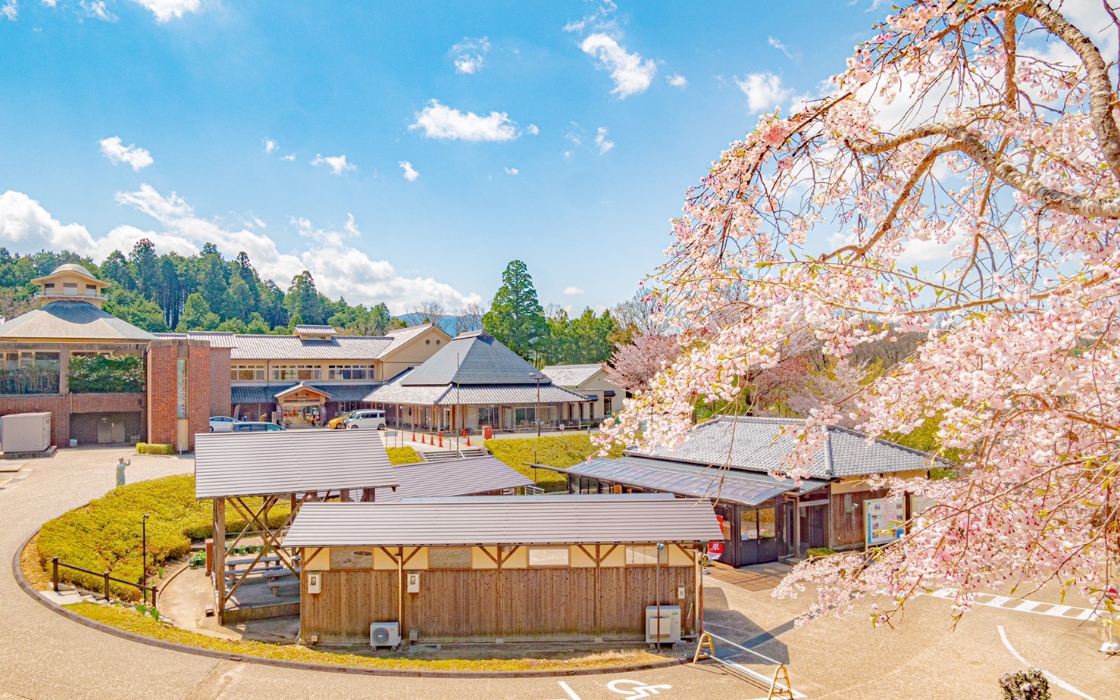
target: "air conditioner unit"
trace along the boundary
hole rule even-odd
[[[396,647],[400,645],[400,630],[398,622],[375,622],[370,625],[370,644],[372,648],[385,647]]]
[[[660,605],[660,619],[658,615],[659,606],[649,606],[645,608],[646,631],[645,640],[647,644],[673,644],[681,641],[681,606]]]

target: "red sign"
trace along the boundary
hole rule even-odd
[[[724,549],[724,540],[713,540],[709,542],[708,551],[708,556],[710,560],[718,560],[722,556]],[[723,529],[724,518],[722,516],[716,515],[722,533]]]

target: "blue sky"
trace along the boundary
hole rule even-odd
[[[616,6],[581,1],[542,3],[509,2],[321,3],[185,0],[0,0],[0,243],[20,252],[67,247],[99,259],[145,235],[161,250],[191,253],[212,240],[228,258],[245,249],[259,270],[285,288],[293,275],[308,267],[322,292],[354,302],[387,302],[399,314],[431,299],[451,308],[492,298],[508,260],[526,261],[543,303],[600,308],[625,300],[660,262],[684,195],[727,144],[754,127],[759,112],[817,91],[888,8],[838,2],[621,2]]]

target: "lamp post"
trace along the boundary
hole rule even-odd
[[[149,517],[149,514],[144,514],[142,520],[142,568],[141,585],[146,586],[146,564],[147,558],[146,535],[146,523]],[[143,598],[146,604],[147,598],[147,588],[143,589]]]

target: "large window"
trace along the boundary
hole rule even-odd
[[[660,550],[654,545],[646,546],[626,546],[626,565],[645,565],[652,566],[657,565],[660,559],[660,564],[664,565],[668,565],[668,548],[666,547]]]
[[[530,547],[528,551],[528,565],[531,567],[561,567],[568,566],[570,553],[569,548],[543,547]]]
[[[265,381],[265,368],[263,364],[240,364],[238,365],[231,365],[231,381]]]
[[[495,407],[489,407],[486,406],[478,408],[478,421],[479,425],[496,425],[499,418],[499,410]]]
[[[280,365],[271,367],[271,381],[289,381],[322,380],[322,368],[318,365]]]
[[[755,510],[745,510],[741,512],[741,541],[753,540],[768,539],[776,536],[776,510],[772,508],[762,508]]]
[[[371,381],[375,378],[373,365],[357,364],[350,364],[346,365],[330,365],[328,368],[328,379],[333,380],[366,380]]]
[[[0,373],[0,394],[51,394],[59,392],[60,367],[60,357],[58,352],[35,351],[4,352],[3,369]]]
[[[514,409],[515,417],[515,422],[517,426],[531,425],[535,423],[536,412],[535,407],[523,407]]]

